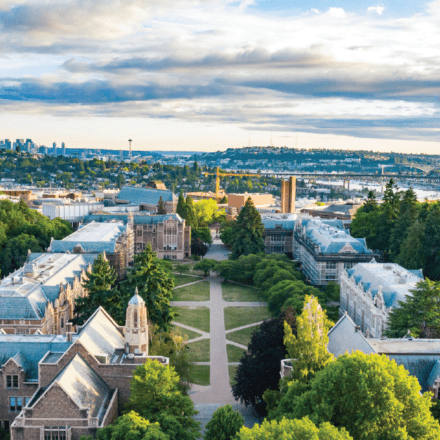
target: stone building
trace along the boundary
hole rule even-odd
[[[134,251],[136,254],[144,250],[149,242],[154,252],[156,252],[159,258],[177,260],[181,260],[191,256],[191,227],[186,225],[186,222],[178,214],[156,215],[148,215],[141,212],[139,213],[117,214],[95,213],[88,216],[84,219],[84,223],[93,222],[106,222],[112,220],[126,224],[133,223],[132,228],[134,232]]]
[[[31,335],[0,335],[0,418],[2,427],[11,430],[11,440],[77,440],[82,436],[95,435],[97,429],[107,426],[118,416],[129,398],[129,385],[135,368],[150,359],[168,366],[168,358],[148,356],[148,332],[145,303],[137,293],[130,301],[127,311],[126,325],[122,327],[117,325],[101,306],[79,330],[77,334],[68,333],[62,336]]]
[[[332,204],[323,208],[318,207],[302,209],[301,212],[308,214],[314,217],[318,217],[322,219],[331,219],[352,220],[354,217],[357,211],[363,204],[357,204],[353,202],[348,202],[343,204]]]
[[[303,271],[311,283],[315,285],[326,285],[331,281],[338,282],[344,270],[352,268],[356,264],[362,262],[370,262],[374,259],[380,259],[381,255],[373,252],[367,248],[365,239],[351,237],[348,232],[343,230],[342,220],[330,220],[324,221],[314,218],[307,218],[301,217],[295,222],[294,231],[294,253],[295,259],[299,260]]]
[[[87,295],[82,283],[91,269],[92,264],[97,255],[51,254],[30,254],[24,266],[0,281],[0,329],[7,334],[20,334],[29,335],[37,332],[43,334],[66,334],[66,323],[73,318],[75,298]]]
[[[167,214],[171,214],[176,212],[178,197],[171,191],[160,189],[124,186],[121,190],[115,200],[115,203],[124,204],[132,204],[139,205],[141,211],[148,211],[154,214],[158,212],[158,207],[160,199],[162,199],[166,215]]]
[[[91,222],[81,227],[75,232],[61,240],[52,240],[50,245],[48,251],[54,253],[59,253],[94,254],[105,253],[110,265],[115,269],[119,279],[125,278],[126,268],[132,265],[134,249],[134,243],[133,224],[130,220],[125,224],[121,222],[113,221],[108,222],[100,223]]]
[[[340,315],[347,313],[364,333],[374,338],[380,338],[386,328],[390,310],[399,306],[399,302],[404,302],[407,295],[412,295],[410,291],[416,288],[416,284],[424,278],[421,270],[410,271],[394,263],[359,263],[352,268],[342,272],[340,280]]]
[[[262,216],[262,222],[264,226],[264,232],[265,252],[269,254],[274,253],[284,253],[292,257],[294,252],[294,227],[296,220],[296,216],[263,215]]]

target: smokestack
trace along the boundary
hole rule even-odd
[[[131,161],[132,157],[132,149],[131,145],[132,141],[131,139],[128,140],[129,144],[129,158]]]

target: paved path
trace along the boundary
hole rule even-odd
[[[213,242],[204,258],[213,259],[219,261],[227,260],[228,258],[229,252],[227,248],[225,247],[220,239],[214,239]]]
[[[185,284],[177,286],[174,287],[174,290],[177,289],[184,287],[189,286],[196,284],[201,283],[205,281],[205,279],[201,279],[199,280]]]

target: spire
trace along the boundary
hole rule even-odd
[[[134,295],[129,301],[126,313],[125,338],[127,345],[127,352],[134,354],[148,354],[148,336],[147,313],[145,302],[139,294],[137,286]]]

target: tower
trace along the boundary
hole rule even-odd
[[[132,141],[131,139],[128,140],[129,144],[129,158],[130,162],[132,158],[132,149],[131,145]]]
[[[135,295],[130,299],[126,312],[125,338],[127,353],[148,355],[148,335],[147,312],[144,300],[139,296],[137,286],[136,288]]]
[[[295,213],[296,191],[296,177],[291,176],[288,181],[282,180],[281,185],[281,213]]]

